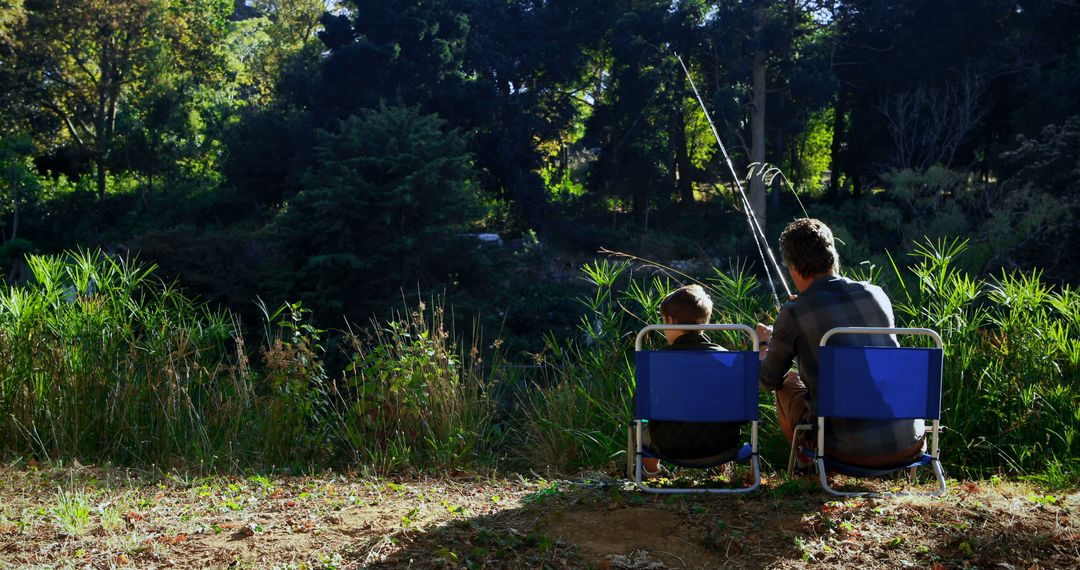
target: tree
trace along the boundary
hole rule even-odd
[[[987,112],[980,104],[982,93],[981,79],[974,75],[964,75],[955,81],[947,82],[940,86],[924,83],[910,90],[888,96],[882,106],[893,146],[893,151],[890,161],[895,168],[911,168],[923,171],[934,165],[951,166],[958,149],[968,134]]]
[[[360,309],[372,309],[387,301],[398,288],[450,283],[469,253],[455,236],[480,214],[474,188],[469,181],[474,174],[471,158],[462,137],[437,116],[423,113],[416,107],[379,107],[341,121],[335,131],[320,131],[316,145],[314,164],[303,177],[303,190],[289,200],[275,225],[279,248],[286,261],[289,295],[300,295],[308,305],[321,312],[357,316]]]
[[[17,240],[22,206],[37,185],[37,179],[33,172],[30,157],[33,148],[28,136],[22,135],[17,135],[8,137],[0,137],[0,187],[5,190],[4,204],[0,207],[0,211],[7,210],[10,205],[11,219],[8,231],[3,232],[2,241],[5,242]]]
[[[1019,111],[1040,98],[1043,79],[1068,66],[1080,42],[1080,7],[1061,2],[986,0],[914,0],[907,2],[875,2],[871,0],[851,0],[836,4],[833,21],[835,45],[832,61],[839,83],[835,120],[834,182],[842,168],[857,193],[890,165],[906,164],[922,168],[932,162],[950,162],[957,166],[977,165],[987,180],[1005,141],[1012,139]],[[1026,123],[1022,130],[1029,135],[1037,134],[1046,122],[1037,119]],[[943,132],[931,135],[923,131],[926,126]],[[1052,113],[1060,119],[1072,112]]]
[[[238,91],[241,98],[262,107],[275,99],[277,82],[285,70],[299,59],[306,65],[318,60],[320,43],[318,37],[323,15],[326,11],[326,3],[322,0],[254,0],[247,5],[239,6],[234,12],[234,23],[228,37],[229,48],[236,77],[234,88]]]
[[[50,116],[68,144],[90,159],[95,166],[97,194],[103,196],[118,137],[118,116],[136,104],[137,95],[152,84],[164,82],[183,93],[184,86],[198,85],[219,79],[221,56],[216,46],[223,35],[231,3],[226,0],[88,0],[71,3],[59,0],[28,0],[27,5],[28,24],[22,28],[17,43],[15,83],[31,115],[25,122],[41,124],[44,116]],[[39,144],[47,148],[56,148],[53,131],[38,129]]]
[[[1080,115],[1074,115],[1058,125],[1047,125],[1037,137],[1018,136],[1015,147],[1002,154],[1003,178],[997,188],[992,187],[986,201],[990,210],[988,238],[995,251],[994,263],[1047,269],[1049,278],[1074,283],[1079,275],[1073,254],[1080,239],[1077,222],[1080,218]]]
[[[25,10],[23,0],[0,0],[0,50],[9,49],[13,41],[15,28],[21,25],[25,22]]]

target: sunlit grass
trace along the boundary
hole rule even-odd
[[[86,531],[90,521],[91,501],[89,497],[80,490],[68,491],[58,488],[53,500],[51,511],[54,522],[59,530],[65,534],[73,536],[80,536]]]

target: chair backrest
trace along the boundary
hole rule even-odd
[[[758,419],[758,355],[749,351],[734,352],[704,351],[638,351],[635,356],[636,374],[636,419],[682,421],[754,421]]]
[[[910,348],[867,346],[825,346],[830,335],[824,336],[820,350],[819,391],[818,412],[819,416],[859,419],[940,419],[943,352],[939,336],[926,329],[890,329],[896,334],[928,334],[937,340],[938,348]],[[880,334],[882,329],[847,328],[840,333]]]

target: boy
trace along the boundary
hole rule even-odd
[[[642,444],[651,451],[666,458],[688,464],[713,465],[721,462],[738,452],[741,436],[739,422],[698,422],[650,421],[642,436]],[[659,306],[663,324],[708,324],[712,311],[712,301],[699,285],[691,285],[677,289],[664,298]],[[700,331],[664,330],[670,350],[724,351],[723,347],[713,343]],[[659,472],[659,460],[655,458],[643,458],[643,475],[648,478],[657,476]]]

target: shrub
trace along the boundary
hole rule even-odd
[[[416,108],[382,107],[342,121],[335,132],[320,132],[313,166],[303,177],[304,189],[288,201],[275,224],[279,249],[289,266],[283,268],[289,298],[299,297],[317,313],[357,317],[379,309],[403,286],[452,284],[454,274],[462,271],[472,251],[457,235],[471,220],[480,218],[479,203],[469,178],[473,175],[471,158],[459,133],[445,130],[445,122],[436,115],[424,115]]]
[[[949,428],[942,441],[949,464],[966,474],[978,475],[990,471],[1037,473],[1063,468],[1076,481],[1080,476],[1080,466],[1074,461],[1080,451],[1080,377],[1077,372],[1080,359],[1080,295],[1070,286],[1055,291],[1035,273],[1007,272],[987,281],[976,279],[956,267],[956,259],[965,252],[966,242],[953,241],[921,244],[914,254],[916,261],[908,274],[894,266],[893,297],[900,325],[929,327],[939,331],[944,339],[946,354],[943,393],[943,421]]]
[[[498,438],[494,405],[489,396],[479,347],[473,344],[466,352],[447,328],[443,307],[436,307],[425,313],[426,304],[404,317],[392,320],[365,338],[357,334],[348,335],[352,357],[336,399],[334,434],[336,446],[347,453],[347,460],[364,462],[381,472],[420,467],[460,468],[491,456]]]

